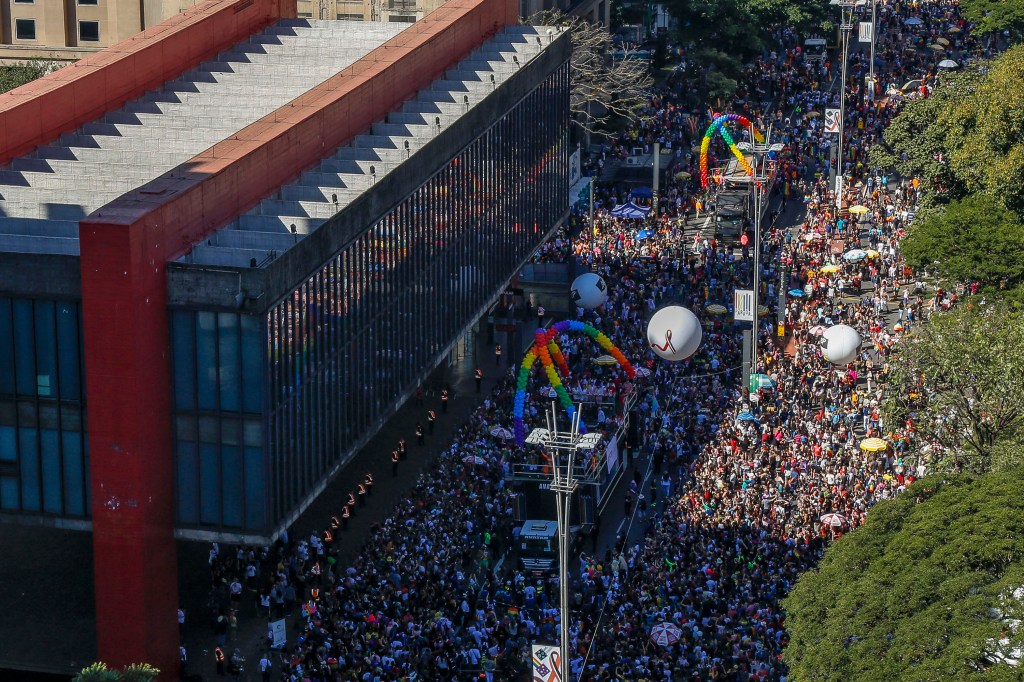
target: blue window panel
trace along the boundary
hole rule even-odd
[[[242,408],[244,412],[257,413],[262,412],[263,406],[264,374],[261,353],[261,345],[263,341],[259,318],[252,315],[241,315],[242,348],[242,371],[243,391],[242,396],[243,404]]]
[[[198,456],[196,443],[188,441],[177,441],[177,483],[178,517],[179,521],[184,524],[196,524],[199,520]]]
[[[219,446],[215,444],[201,443],[199,447],[200,473],[200,522],[204,524],[221,524],[221,475]]]
[[[242,456],[239,447],[224,445],[222,451],[223,499],[223,525],[228,527],[241,528],[243,515],[242,505],[243,501],[243,495]]]
[[[81,400],[81,374],[79,364],[80,353],[78,323],[78,304],[61,302],[56,304],[56,313],[59,385],[60,395],[63,400]]]
[[[61,435],[63,447],[63,473],[65,513],[69,515],[78,516],[85,516],[84,489],[85,481],[83,467],[81,442],[82,434],[78,432],[64,431]]]
[[[37,383],[34,360],[34,342],[33,338],[34,324],[31,300],[14,299],[12,306],[13,314],[17,393],[23,395],[35,395]]]
[[[237,412],[240,408],[241,379],[240,360],[239,316],[234,313],[218,313],[219,370],[219,377],[221,410]]]
[[[197,312],[196,317],[196,350],[198,403],[200,409],[209,410],[216,409],[218,399],[217,380],[216,313],[210,312]]]
[[[35,347],[37,392],[40,397],[57,398],[57,379],[56,340],[54,326],[54,303],[50,301],[36,301],[34,310],[35,328]]]
[[[61,459],[59,436],[59,431],[51,429],[44,429],[40,431],[43,492],[43,510],[48,513],[58,514],[62,512]]]
[[[10,299],[0,298],[0,394],[14,395],[15,391],[14,348],[13,339],[12,306]]]
[[[17,478],[13,477],[2,477],[0,480],[0,509],[17,511],[20,507],[19,492],[19,482]]]
[[[8,461],[12,462],[17,461],[17,454],[16,431],[13,426],[0,426],[0,461]]]
[[[171,318],[172,328],[172,346],[174,393],[175,405],[177,409],[188,410],[195,409],[196,370],[195,363],[196,338],[194,327],[194,313],[186,311],[174,311]]]
[[[40,488],[40,476],[36,429],[20,428],[19,433],[20,466],[21,480],[22,509],[26,511],[41,511]]]
[[[256,447],[245,447],[245,454],[245,489],[246,528],[256,530],[265,529],[266,521],[266,503],[264,462],[262,448]]]

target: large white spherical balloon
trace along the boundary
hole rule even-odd
[[[668,306],[657,311],[648,323],[647,336],[650,345],[657,355],[672,362],[689,358],[698,348],[702,339],[702,327],[694,313],[687,309],[679,306]]]
[[[589,272],[578,276],[571,285],[571,297],[575,304],[586,309],[594,309],[605,303],[608,297],[607,286],[602,277],[595,273]]]
[[[861,340],[860,334],[852,327],[845,325],[835,325],[825,330],[822,336],[822,351],[826,360],[835,365],[846,365],[853,361],[857,356]]]

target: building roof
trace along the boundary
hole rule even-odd
[[[115,110],[0,167],[0,252],[79,255],[79,221],[104,206],[173,170],[182,172],[185,163],[317,87],[411,26],[403,23],[327,21],[283,19],[210,60]],[[338,212],[479,102],[551,42],[553,30],[529,26],[508,26],[395,111],[347,144],[205,240],[179,261],[190,264],[246,267],[271,261]]]
[[[0,170],[0,251],[78,255],[78,221],[114,199],[156,178],[263,117],[346,68],[409,26],[403,23],[282,20],[162,86],[24,156],[15,158]]]

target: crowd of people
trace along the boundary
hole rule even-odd
[[[778,31],[776,48],[760,56],[743,88],[780,104],[771,114],[748,95],[742,112],[788,145],[776,165],[775,204],[761,241],[761,298],[770,308],[760,327],[760,388],[742,386],[742,327],[709,305],[731,306],[732,290],[753,280],[753,247],[683,235],[686,216],[710,209],[714,196],[701,192],[694,144],[703,112],[683,112],[670,81],[652,98],[638,125],[591,159],[594,170],[634,148],[659,143],[674,156],[670,182],[642,239],[637,222],[611,219],[608,209],[629,194],[624,186],[600,185],[593,225],[578,217],[537,256],[548,262],[575,261],[604,276],[610,297],[600,309],[575,314],[605,331],[635,365],[650,370],[637,384],[643,467],[628,481],[627,512],[644,531],[582,555],[572,571],[570,641],[564,644],[575,681],[786,680],[781,653],[787,642],[781,599],[803,570],[813,566],[830,540],[860,524],[873,502],[893,496],[927,471],[927,462],[906,463],[898,456],[914,425],[883,423],[887,356],[904,330],[939,305],[950,305],[950,293],[932,292],[900,260],[899,241],[920,199],[916,180],[887,177],[869,166],[866,155],[899,107],[899,98],[880,85],[871,98],[863,91],[864,55],[853,55],[848,82],[848,139],[838,163],[848,179],[838,201],[828,175],[833,163],[819,114],[835,101],[833,62],[804,60],[796,34]],[[558,641],[556,583],[525,574],[511,560],[494,569],[516,535],[509,468],[523,456],[496,432],[511,425],[514,384],[507,376],[464,423],[435,466],[420,476],[351,562],[339,560],[337,547],[350,507],[311,537],[283,537],[273,546],[210,549],[211,601],[219,672],[239,671],[242,656],[227,653],[244,599],[266,620],[289,617],[288,644],[255,664],[267,680],[513,680],[530,666],[530,643]],[[935,78],[927,45],[946,35],[960,61],[985,56],[952,3],[880,3],[878,69],[880,82],[922,79],[912,96],[926,96]],[[698,314],[704,327],[704,341],[693,359],[678,364],[658,360],[646,341],[646,319],[666,304],[684,305]],[[583,341],[568,339],[561,344],[574,372],[566,384],[577,393],[604,397],[619,378],[615,368],[594,367]],[[853,364],[836,368],[824,359],[817,338],[825,328],[839,323],[855,327],[866,341]],[[529,383],[528,421],[541,420],[543,376]],[[595,427],[614,432],[621,417],[611,409]],[[670,623],[673,635],[660,643],[651,640],[652,627]],[[863,450],[861,442],[876,436],[889,446]]]

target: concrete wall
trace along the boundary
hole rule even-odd
[[[280,18],[294,16],[294,0],[209,0],[204,3],[113,46],[10,92],[0,95],[0,165],[94,119],[191,68]]]

